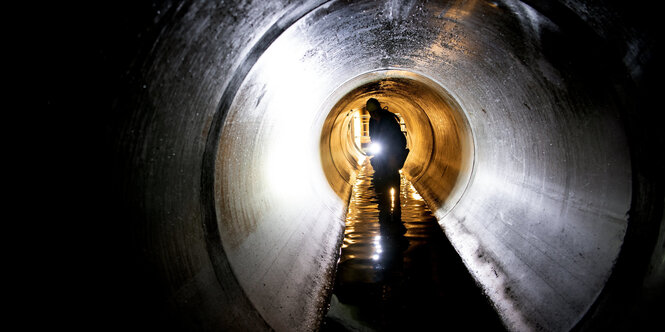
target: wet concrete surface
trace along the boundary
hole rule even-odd
[[[501,331],[505,330],[493,308],[477,286],[458,255],[446,237],[429,207],[410,182],[401,174],[393,179],[377,180],[370,163],[366,160],[363,164],[352,190],[340,259],[338,264],[333,293],[329,309],[322,325],[321,331],[357,331],[426,330],[435,329]]]
[[[118,309],[130,308],[131,317],[141,317],[143,330],[161,330],[165,326],[188,331],[248,330],[305,331],[316,329],[328,302],[326,290],[338,258],[349,194],[354,181],[345,182],[344,174],[355,174],[358,164],[354,157],[326,164],[318,153],[324,149],[352,157],[344,131],[323,126],[328,116],[341,118],[354,106],[331,113],[337,100],[366,83],[386,81],[398,68],[418,83],[408,90],[392,90],[406,97],[390,110],[403,109],[413,148],[405,165],[406,174],[427,201],[452,244],[511,330],[611,330],[619,326],[632,331],[630,312],[642,312],[635,302],[645,291],[643,277],[649,270],[655,280],[665,280],[648,262],[663,257],[655,239],[663,239],[663,132],[657,116],[662,101],[661,60],[659,21],[646,19],[643,14],[659,15],[656,4],[601,1],[425,1],[419,0],[325,1],[248,0],[231,2],[161,1],[145,4],[118,4],[86,12],[109,33],[78,40],[77,44],[103,45],[110,53],[89,53],[103,65],[101,74],[83,65],[88,75],[71,86],[62,84],[62,77],[72,77],[68,64],[89,57],[67,56],[68,62],[53,61],[60,74],[50,76],[49,95],[61,89],[82,102],[81,120],[98,135],[108,131],[109,158],[92,164],[113,167],[113,177],[91,167],[90,186],[115,194],[105,207],[103,196],[81,191],[94,200],[79,237],[100,244],[99,235],[109,237],[103,251],[128,253],[115,258],[120,268],[94,256],[105,270],[122,270],[125,282],[94,282],[116,302],[88,289],[84,290],[105,305],[105,317],[123,328]],[[449,128],[455,118],[438,106],[418,86],[434,86],[455,100],[468,127],[473,167],[459,164],[459,172],[473,172],[462,198],[448,209],[453,184],[445,179],[456,167],[446,149],[452,147]],[[83,97],[109,94],[107,113],[94,101]],[[92,179],[99,175],[114,186],[110,191]],[[437,312],[442,330],[452,315]],[[72,114],[66,102],[51,114]],[[107,7],[116,7],[115,16],[100,20]],[[89,153],[107,146],[90,139]],[[63,49],[60,36],[52,39],[53,49]],[[340,132],[323,144],[327,130]],[[110,220],[90,223],[90,219],[106,215]],[[71,20],[77,30],[92,30]],[[62,16],[53,15],[54,23],[62,23]]]

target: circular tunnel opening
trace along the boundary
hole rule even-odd
[[[145,245],[182,322],[196,322],[212,328],[257,324],[277,330],[312,330],[326,303],[324,295],[337,254],[348,192],[363,154],[351,132],[352,118],[369,97],[375,97],[404,119],[410,153],[403,171],[434,211],[440,225],[509,328],[517,330],[544,328],[561,331],[574,326],[599,298],[623,247],[628,221],[627,211],[642,212],[637,199],[652,200],[633,182],[641,176],[631,158],[635,145],[629,145],[630,132],[623,127],[623,106],[615,96],[632,96],[601,74],[608,71],[581,55],[588,49],[566,47],[576,26],[566,28],[567,16],[546,15],[520,1],[446,3],[442,2],[372,1],[276,4],[259,13],[266,3],[252,2],[213,11],[196,2],[158,23],[164,26],[144,65],[136,70],[143,92],[129,103],[138,111],[123,130],[131,139],[124,139],[136,201],[142,202],[137,229],[151,236]]]
[[[461,197],[472,173],[474,152],[473,135],[464,111],[453,95],[441,85],[426,76],[409,71],[385,69],[362,74],[344,83],[324,102],[323,107],[331,107],[323,125],[320,142],[321,159],[323,170],[330,185],[341,199],[347,200],[350,187],[360,166],[368,155],[363,150],[369,142],[368,129],[369,114],[363,109],[368,98],[377,98],[382,106],[398,116],[407,139],[407,146],[410,151],[402,171],[417,188],[422,181],[436,182],[436,186],[425,191],[427,200],[436,207],[439,213],[446,213]],[[438,176],[437,181],[429,181],[434,176]]]

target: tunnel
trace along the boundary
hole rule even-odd
[[[139,14],[131,35],[139,40],[124,73],[127,78],[113,105],[116,116],[113,133],[120,220],[125,221],[137,275],[133,293],[147,309],[144,324],[182,330],[317,330],[326,311],[339,252],[351,187],[365,154],[350,140],[351,116],[372,96],[404,119],[410,151],[402,172],[432,208],[438,223],[508,331],[594,330],[649,322],[661,300],[664,273],[662,124],[656,122],[658,49],[650,23],[640,17],[648,7],[602,1],[429,1],[407,0],[359,1],[245,1],[233,2],[156,2]]]

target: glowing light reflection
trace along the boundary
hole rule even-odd
[[[313,125],[312,109],[321,102],[322,96],[316,93],[318,78],[316,67],[306,65],[293,55],[305,52],[306,44],[296,37],[283,39],[263,55],[255,67],[256,72],[251,74],[261,76],[261,81],[265,83],[265,94],[256,105],[257,111],[263,112],[262,122],[270,125],[262,126],[260,134],[273,138],[264,145],[264,171],[270,191],[280,199],[292,201],[303,198],[311,193],[311,183],[319,174],[318,159],[312,157],[315,146],[310,139]]]
[[[379,154],[381,152],[382,148],[380,144],[378,143],[371,143],[369,147],[369,150],[370,154],[375,155]]]

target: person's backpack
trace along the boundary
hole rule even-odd
[[[396,156],[397,157],[397,161],[398,169],[402,168],[408,155],[410,151],[406,146],[406,138],[403,133],[400,136],[400,145],[405,148],[404,149],[400,149],[400,155]],[[394,117],[401,129],[400,121],[399,117],[395,114],[391,113]],[[387,106],[385,109],[387,110]]]

